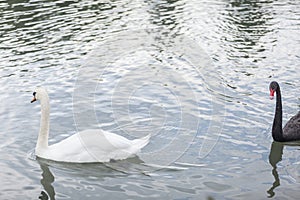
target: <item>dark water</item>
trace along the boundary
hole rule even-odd
[[[299,198],[300,168],[299,145],[286,145],[274,142],[270,135],[275,103],[269,99],[268,83],[276,79],[281,85],[283,96],[283,117],[284,123],[299,110],[299,63],[300,2],[291,0],[273,1],[202,1],[72,1],[12,1],[0,1],[0,82],[1,86],[0,129],[0,159],[1,175],[0,199],[202,199],[295,199]],[[50,144],[87,128],[99,128],[112,131],[128,138],[136,138],[151,133],[151,140],[138,157],[123,161],[101,164],[66,164],[34,159],[33,153],[39,129],[40,104],[29,104],[34,88],[41,85],[47,88],[51,99],[51,115]]]

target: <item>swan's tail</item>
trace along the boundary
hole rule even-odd
[[[151,134],[150,134],[146,136],[145,137],[133,140],[132,141],[132,145],[137,152],[141,151],[139,150],[141,149],[149,143],[149,139],[151,138]]]

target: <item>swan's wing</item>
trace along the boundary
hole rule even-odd
[[[52,160],[63,162],[79,162],[77,163],[84,162],[94,162],[95,159],[91,153],[87,150],[85,145],[82,145],[82,142],[80,138],[77,134],[75,134],[59,142],[49,146],[47,150],[43,156],[41,156],[41,157]]]
[[[58,161],[71,162],[107,162],[114,158],[116,160],[121,159],[125,159],[135,154],[137,151],[133,142],[123,137],[113,133],[102,130],[84,130],[86,131],[79,132],[65,139],[60,142],[53,145],[49,146],[49,150],[45,156],[45,158],[54,160]]]
[[[294,140],[300,140],[300,112],[298,112],[298,114],[292,117],[286,124],[283,129],[283,134]]]
[[[83,144],[85,143],[88,144],[93,144],[104,149],[112,150],[116,149],[120,150],[121,149],[125,149],[129,148],[132,144],[132,142],[126,138],[122,136],[106,131],[100,129],[98,130],[87,130],[77,133]]]
[[[107,162],[112,159],[117,160],[121,159],[125,159],[136,154],[141,147],[145,146],[148,142],[148,137],[143,138],[134,140],[129,140],[122,136],[99,129],[100,130],[87,130],[79,132],[65,139],[60,142],[50,146],[44,158],[58,161],[69,162],[76,162],[80,163],[89,162]]]

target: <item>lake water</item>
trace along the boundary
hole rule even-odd
[[[300,33],[300,2],[292,0],[273,1],[247,0],[206,1],[202,0],[179,1],[143,1],[135,0],[97,1],[89,0],[81,1],[13,0],[0,1],[0,78],[1,90],[0,97],[2,104],[0,108],[0,178],[0,200],[25,199],[262,199],[298,199],[300,192],[300,158],[299,145],[286,145],[272,142],[271,129],[276,101],[269,100],[268,84],[275,79],[280,83],[283,95],[283,119],[284,123],[300,109],[299,93]],[[136,158],[107,163],[81,164],[59,163],[35,158],[34,153],[39,128],[40,114],[40,103],[30,104],[35,86],[44,86],[49,92],[51,108],[50,143],[55,143],[79,131],[89,128],[100,128],[117,133],[131,139],[151,134],[151,141]]]

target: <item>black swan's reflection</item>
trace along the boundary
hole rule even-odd
[[[278,162],[282,160],[282,157],[284,144],[277,142],[274,141],[272,144],[269,156],[269,162],[273,168],[272,171],[272,173],[274,177],[275,181],[274,180],[272,187],[266,192],[270,195],[267,197],[273,197],[275,194],[274,189],[280,185],[280,181],[279,176],[277,170],[277,166],[276,166]]]
[[[274,180],[272,187],[266,192],[270,195],[268,197],[270,198],[274,196],[275,194],[274,189],[279,186],[280,186],[280,179],[277,170],[277,163],[279,163],[282,159],[283,152],[284,146],[295,146],[299,147],[300,146],[300,142],[299,141],[287,143],[282,143],[274,141],[272,144],[269,156],[269,162],[273,168],[272,171],[272,175],[274,176],[275,182]]]

